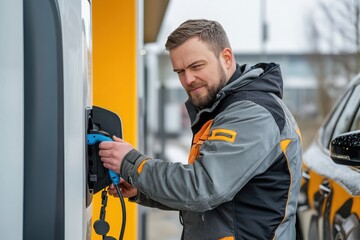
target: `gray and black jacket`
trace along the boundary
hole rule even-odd
[[[183,240],[247,239],[279,239],[288,240],[295,239],[296,208],[301,178],[302,152],[300,132],[294,119],[282,101],[282,79],[279,65],[272,63],[269,64],[258,64],[252,67],[247,65],[239,66],[227,84],[218,94],[216,99],[210,107],[197,111],[191,103],[187,101],[187,107],[192,124],[193,142],[189,157],[189,164],[172,163],[156,159],[152,159],[133,150],[126,155],[121,167],[121,175],[141,192],[133,201],[146,206],[167,209],[180,210],[183,223]]]

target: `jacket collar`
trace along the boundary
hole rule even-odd
[[[218,93],[216,97],[211,106],[200,110],[195,107],[189,99],[185,103],[190,119],[192,126],[197,123],[201,115],[206,112],[213,112],[220,102],[226,95],[231,94],[238,91],[261,91],[272,92],[282,99],[282,80],[280,68],[278,64],[272,63],[260,63],[252,66],[245,64],[240,66],[237,63],[236,70],[227,83]]]

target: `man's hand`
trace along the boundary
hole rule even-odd
[[[130,144],[115,136],[113,136],[113,138],[114,142],[108,141],[101,142],[99,145],[99,150],[100,148],[99,155],[100,157],[103,162],[103,166],[108,169],[112,170],[113,172],[120,173],[120,169],[121,163],[124,157],[127,153],[133,149],[133,148]]]
[[[130,184],[125,181],[125,180],[121,178],[120,181],[119,187],[121,192],[123,196],[123,197],[128,198],[136,196],[138,192],[137,188],[134,187]],[[119,195],[118,195],[115,187],[114,184],[111,184],[108,188],[108,190],[109,194],[115,197],[119,197]]]

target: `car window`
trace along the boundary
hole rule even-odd
[[[354,116],[357,112],[359,107],[360,97],[360,85],[358,85],[354,90],[351,95],[335,126],[332,136],[332,139],[339,135],[343,133],[348,132],[351,130],[351,123],[353,122]]]
[[[351,126],[350,131],[360,130],[360,106],[358,106],[357,112],[355,117]],[[360,99],[360,95],[359,98]],[[358,101],[360,102],[360,100]]]
[[[331,114],[330,118],[329,118],[324,127],[324,129],[322,137],[322,145],[327,148],[331,140],[331,139],[335,124],[336,124],[340,114],[341,114],[346,103],[350,95],[351,91],[347,91],[342,97],[336,105],[336,106]]]

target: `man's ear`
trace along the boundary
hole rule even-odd
[[[224,63],[226,68],[230,68],[232,65],[234,60],[232,50],[230,48],[226,48],[222,50],[220,54],[223,59]]]

